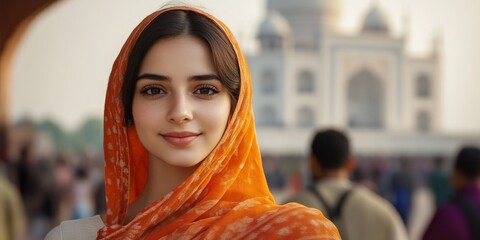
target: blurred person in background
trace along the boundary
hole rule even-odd
[[[55,217],[56,204],[53,173],[53,165],[51,161],[43,158],[40,158],[35,160],[31,167],[30,175],[29,179],[31,180],[29,183],[25,202],[26,206],[29,223],[30,239],[42,239],[52,226],[54,217]]]
[[[392,203],[399,213],[405,225],[408,225],[408,221],[410,216],[410,212],[412,207],[412,196],[414,191],[415,185],[415,178],[413,173],[411,160],[405,157],[400,157],[399,162],[399,169],[393,173],[391,181],[392,191]]]
[[[355,162],[351,154],[349,139],[343,132],[333,129],[326,129],[316,133],[311,144],[309,161],[314,184],[288,200],[294,202],[298,202],[307,206],[319,209],[324,213],[326,217],[333,221],[339,230],[342,239],[355,240],[404,240],[408,239],[405,227],[396,211],[390,203],[373,192],[364,186],[354,184],[348,179],[355,166]]]
[[[16,181],[23,200],[25,201],[27,196],[32,189],[30,186],[33,180],[31,180],[32,165],[33,159],[32,161],[31,144],[29,143],[25,143],[20,147],[19,158],[16,164],[16,177],[17,177]]]
[[[26,213],[28,229],[28,238],[33,240],[38,239],[42,239],[51,227],[53,220],[55,216],[56,204],[53,173],[53,165],[48,159],[35,156],[33,145],[30,143],[25,143],[21,148],[17,167],[19,188],[23,201]]]
[[[95,209],[94,188],[91,180],[89,177],[89,170],[85,164],[79,164],[75,170],[75,180],[73,186],[74,203],[73,207],[73,218],[76,219],[84,218],[92,216],[95,214]]]
[[[472,146],[464,146],[458,153],[455,160],[454,167],[451,177],[454,194],[453,198],[438,208],[423,237],[424,240],[445,240],[449,239],[464,240],[476,240],[480,239],[480,148]]]
[[[73,190],[72,192],[74,181],[74,172],[72,164],[68,161],[66,157],[61,154],[59,154],[56,159],[55,163],[54,172],[54,187],[56,203],[55,216],[52,222],[53,226],[57,225],[61,222],[67,220],[72,219],[73,215]]]
[[[356,167],[350,175],[351,175],[351,180],[356,183],[366,187],[370,190],[374,192],[376,191],[376,183],[373,181],[371,179],[369,175],[365,169],[361,167],[357,166]]]
[[[447,201],[450,196],[451,192],[451,187],[449,175],[445,168],[445,158],[438,156],[433,159],[433,169],[429,177],[429,186],[434,196],[435,202],[437,209],[442,204]]]
[[[23,204],[20,194],[16,187],[7,180],[5,176],[5,170],[4,161],[0,158],[0,240],[21,240],[25,239],[26,222]]]

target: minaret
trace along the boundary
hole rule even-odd
[[[441,55],[443,46],[443,38],[441,33],[438,29],[434,34],[432,38],[432,47],[431,54],[432,58],[438,59]]]
[[[288,23],[284,17],[279,13],[275,11],[270,10],[267,15],[261,23],[257,37],[260,43],[261,51],[268,52],[272,52],[285,51],[291,47],[291,40],[292,36],[290,27]]]
[[[410,32],[410,14],[408,10],[406,10],[402,17],[402,30],[401,34],[404,39],[407,40],[409,38]]]

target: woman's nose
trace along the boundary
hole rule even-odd
[[[188,96],[186,96],[183,94],[179,94],[177,95],[172,97],[170,109],[167,117],[170,122],[177,123],[183,123],[192,120],[193,118],[192,110],[188,100]]]

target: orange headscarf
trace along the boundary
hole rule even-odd
[[[276,205],[266,183],[255,132],[252,108],[252,89],[250,76],[246,61],[237,43],[229,29],[221,22],[206,12],[191,7],[171,7],[156,12],[146,17],[135,29],[128,38],[115,62],[109,79],[104,114],[104,137],[106,192],[107,203],[106,226],[98,231],[98,239],[157,239],[161,238],[172,239],[205,239],[250,238],[254,239],[262,237],[277,239],[282,238],[292,239],[298,237],[329,239],[340,239],[337,229],[330,221],[326,220],[318,210],[310,209],[298,204]],[[240,70],[240,80],[241,88],[238,102],[222,138],[217,146],[199,166],[194,173],[165,197],[153,203],[136,216],[130,223],[123,225],[128,204],[133,202],[143,189],[146,182],[148,162],[148,153],[139,140],[134,127],[125,127],[123,123],[123,106],[120,99],[120,92],[129,54],[139,35],[148,24],[161,13],[174,9],[179,10],[193,11],[203,15],[215,22],[228,38],[235,50]]]

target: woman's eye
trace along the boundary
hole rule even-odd
[[[213,86],[207,85],[203,85],[201,86],[195,90],[194,94],[207,95],[213,95],[218,93],[219,91]]]
[[[164,94],[167,92],[165,90],[159,87],[152,86],[148,86],[143,88],[142,87],[141,94],[146,95],[153,96],[151,95]]]

